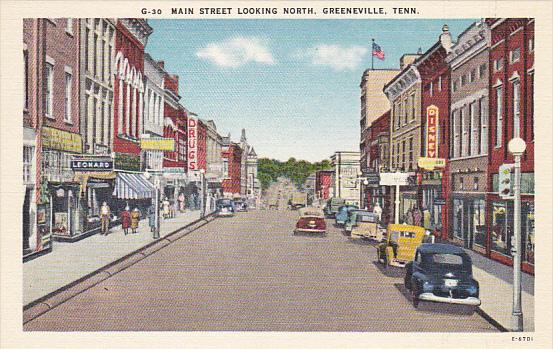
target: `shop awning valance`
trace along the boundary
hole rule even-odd
[[[128,173],[121,172],[117,173],[115,186],[113,195],[120,199],[146,199],[152,197],[152,193],[155,189],[152,183],[149,182],[143,174]]]

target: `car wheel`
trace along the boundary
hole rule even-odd
[[[411,298],[413,306],[415,309],[418,308],[419,304],[420,301],[418,297],[418,293],[415,286],[412,286],[411,289]]]
[[[388,267],[388,262],[386,254],[383,254],[383,260],[384,268],[387,269]]]

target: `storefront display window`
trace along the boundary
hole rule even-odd
[[[453,202],[453,236],[457,238],[462,240],[463,238],[463,215],[464,217],[463,208],[463,201],[459,199],[454,199]]]
[[[474,244],[476,244],[482,247],[485,247],[486,237],[485,214],[485,201],[480,199],[472,201],[472,222],[471,227],[473,231],[474,240]]]
[[[506,255],[510,255],[512,230],[512,222],[509,224],[509,210],[506,202],[493,202],[492,207],[492,219],[491,242],[491,250]]]
[[[534,202],[522,202],[521,209],[522,216],[521,225],[521,229],[523,240],[523,260],[531,264],[534,264],[534,257],[535,237],[534,206]]]

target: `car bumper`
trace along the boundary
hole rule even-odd
[[[219,212],[218,211],[217,216],[232,216],[235,214],[232,212]]]
[[[296,232],[314,233],[325,233],[326,231],[327,230],[319,229],[315,229],[301,228],[297,228],[293,231]]]
[[[479,306],[481,303],[480,299],[475,297],[459,298],[445,297],[437,296],[432,293],[423,293],[418,296],[420,300],[436,302],[467,305],[475,306]]]
[[[406,260],[402,260],[394,258],[390,261],[389,265],[397,267],[405,267],[405,265],[410,261]]]

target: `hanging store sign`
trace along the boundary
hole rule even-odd
[[[140,146],[142,150],[149,150],[170,151],[175,151],[175,142],[173,138],[149,137],[147,138],[140,138]]]
[[[445,167],[446,163],[446,159],[442,158],[421,157],[420,157],[417,162],[418,167],[421,168],[429,170],[433,170],[435,168],[441,168]]]
[[[380,173],[380,185],[386,186],[405,185],[409,185],[409,181],[408,180],[411,174],[407,173],[396,172],[394,173]]]
[[[75,159],[71,159],[70,166],[73,171],[87,171],[85,172],[112,171],[113,169],[113,160],[110,158],[79,158]]]
[[[42,127],[42,144],[43,148],[45,148],[69,152],[82,153],[82,139],[80,135],[73,133],[53,128],[47,127]]]
[[[141,171],[141,159],[139,155],[130,154],[124,153],[115,153],[114,166],[115,169],[127,171]]]
[[[188,119],[187,148],[187,158],[188,170],[191,171],[198,170],[197,155],[197,142],[198,120],[195,116],[189,114]]]
[[[426,146],[426,156],[429,158],[438,158],[438,142],[437,135],[438,137],[439,114],[439,108],[434,105],[430,105],[427,109]]]

